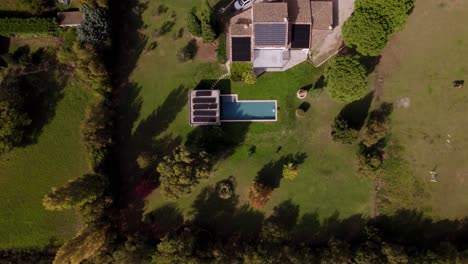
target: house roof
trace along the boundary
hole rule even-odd
[[[292,23],[311,23],[312,21],[311,6],[310,0],[287,0],[288,7],[289,19]]]
[[[252,25],[246,24],[232,24],[230,28],[230,32],[231,36],[251,36],[252,34]]]
[[[83,15],[81,11],[70,11],[66,12],[58,12],[57,15],[58,22],[60,26],[71,26],[80,25],[83,19]]]
[[[253,3],[253,23],[262,22],[277,22],[275,23],[281,22],[286,23],[285,19],[288,18],[288,12],[287,3],[281,2],[269,3],[271,2],[262,2],[258,3]]]
[[[331,1],[311,1],[311,5],[313,22],[313,29],[319,29],[324,30],[329,29],[329,28],[333,23],[333,2]]]

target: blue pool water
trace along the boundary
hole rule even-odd
[[[221,121],[225,120],[234,121],[236,120],[241,121],[253,121],[257,120],[266,121],[270,120],[274,121],[276,118],[276,101],[240,101],[229,100],[227,97],[225,100],[221,100]]]

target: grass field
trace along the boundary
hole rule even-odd
[[[41,203],[43,195],[55,186],[60,186],[68,180],[78,176],[88,171],[87,153],[82,143],[79,127],[89,98],[77,85],[70,85],[64,89],[64,96],[57,106],[55,116],[51,122],[45,126],[36,144],[30,145],[23,148],[17,148],[1,157],[0,162],[0,215],[0,248],[22,247],[21,248],[46,246],[52,241],[62,241],[73,236],[79,225],[73,211],[59,212],[50,212],[45,210]]]
[[[409,162],[414,176],[422,179],[431,196],[429,204],[432,209],[432,216],[436,218],[458,218],[468,215],[468,137],[466,132],[468,128],[468,88],[458,89],[452,88],[452,82],[456,80],[468,80],[468,61],[464,58],[468,57],[468,28],[465,23],[460,23],[460,18],[468,16],[468,3],[461,1],[424,0],[418,1],[405,29],[393,37],[384,52],[378,70],[379,74],[384,78],[383,90],[383,100],[396,103],[399,98],[409,97],[412,105],[407,109],[396,107],[393,114],[393,135],[404,148],[404,156]],[[429,171],[436,167],[439,174],[438,183],[430,183]]]
[[[355,146],[345,146],[332,142],[330,135],[330,125],[343,106],[334,102],[324,93],[317,99],[311,98],[307,99],[311,106],[304,119],[298,120],[295,116],[295,110],[302,102],[295,98],[298,88],[314,84],[321,75],[323,69],[316,69],[307,62],[287,72],[261,75],[256,85],[250,86],[234,83],[224,83],[222,88],[238,95],[240,99],[277,99],[279,104],[279,121],[275,123],[253,123],[249,125],[232,125],[231,128],[240,128],[240,133],[247,132],[231,156],[217,163],[215,176],[207,182],[200,184],[191,196],[179,200],[176,205],[188,216],[194,201],[203,188],[233,175],[238,183],[236,191],[242,204],[247,202],[248,189],[254,179],[260,171],[270,173],[275,178],[279,172],[277,166],[285,156],[305,153],[306,159],[300,166],[300,174],[296,180],[289,182],[281,180],[279,188],[275,189],[271,200],[264,211],[269,213],[274,205],[289,199],[300,205],[301,213],[316,212],[324,219],[337,211],[342,217],[354,214],[370,215],[370,182],[358,179],[355,173]],[[193,130],[188,124],[188,112],[186,101],[182,95],[180,108],[175,107],[173,92],[180,86],[190,89],[195,88],[201,80],[217,79],[225,70],[222,66],[200,61],[180,63],[176,60],[177,49],[185,45],[190,38],[186,32],[182,39],[174,41],[171,37],[172,32],[158,38],[153,37],[153,31],[170,19],[173,11],[177,17],[173,31],[178,30],[183,24],[186,11],[191,7],[182,1],[162,1],[169,9],[165,15],[154,15],[159,3],[150,2],[142,17],[147,27],[143,30],[148,37],[148,42],[157,41],[158,45],[154,51],[143,53],[131,78],[138,88],[139,92],[135,105],[141,100],[141,108],[133,128],[135,135],[145,134],[142,130],[153,122],[168,122],[168,127],[161,132],[150,134],[153,139],[167,137],[180,138],[182,144]],[[166,204],[156,190],[147,197],[146,213],[158,208]],[[255,145],[256,153],[249,157],[249,149]],[[227,136],[237,137],[241,135],[234,134]]]

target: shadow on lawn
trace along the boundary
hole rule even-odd
[[[303,163],[307,157],[306,153],[302,153],[290,154],[283,156],[279,159],[275,161],[271,161],[267,164],[257,173],[257,177],[255,178],[255,182],[258,182],[272,188],[279,188],[281,179],[283,176],[283,166],[289,164],[287,163],[292,163],[296,165],[299,165]]]
[[[342,119],[347,121],[350,127],[354,129],[359,131],[363,127],[366,120],[368,116],[370,107],[372,103],[373,97],[373,92],[369,92],[366,96],[359,100],[350,103],[344,106],[344,108],[339,112],[338,118]]]

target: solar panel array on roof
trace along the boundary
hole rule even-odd
[[[204,97],[195,97],[197,98],[193,98],[193,103],[214,103],[216,102],[216,98],[212,97],[202,98]]]
[[[197,96],[211,96],[212,92],[210,91],[196,91],[195,94]]]
[[[291,48],[309,48],[310,34],[310,25],[305,25],[293,24],[292,26],[291,39]]]
[[[250,37],[232,37],[231,41],[232,49],[232,61],[251,61],[251,41]]]
[[[254,24],[255,38],[255,46],[286,46],[286,24]]]

